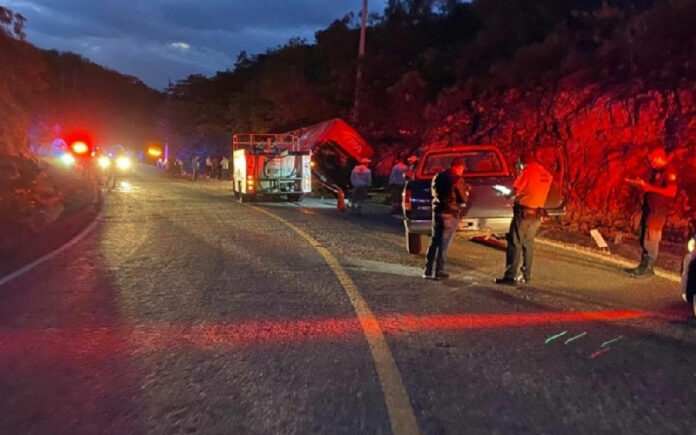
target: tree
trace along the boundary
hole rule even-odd
[[[4,7],[0,6],[0,116],[3,121],[0,125],[0,152],[17,153],[27,148],[27,130],[30,124],[32,116],[32,93],[41,89],[45,85],[41,77],[43,66],[38,51],[24,41],[24,29],[25,19],[20,14],[16,14]]]

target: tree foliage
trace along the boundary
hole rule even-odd
[[[367,35],[367,53],[362,62],[363,80],[357,127],[375,141],[414,143],[433,121],[434,108],[457,111],[462,107],[437,105],[452,95],[475,96],[520,86],[551,86],[569,75],[603,83],[640,79],[657,83],[692,78],[696,67],[695,0],[473,0],[389,0],[382,15],[371,15]],[[351,13],[316,32],[314,43],[294,38],[285,44],[256,55],[240,52],[235,64],[211,77],[192,75],[171,85],[163,95],[149,90],[135,78],[123,76],[68,53],[39,52],[22,41],[24,18],[0,7],[0,54],[14,62],[0,62],[2,110],[19,119],[17,131],[27,127],[39,113],[45,126],[78,124],[103,125],[103,137],[121,137],[136,144],[150,138],[167,141],[177,149],[202,150],[219,153],[228,149],[231,133],[243,131],[285,131],[334,117],[351,118],[355,88],[359,31],[357,15]],[[35,95],[41,110],[27,110],[27,95]],[[6,126],[0,137],[7,144],[9,135]]]
[[[40,50],[25,41],[24,27],[26,21],[24,17],[0,5],[0,117],[0,152],[15,154],[28,151],[29,142],[49,143],[60,133],[54,128],[60,125],[62,133],[77,128],[91,131],[96,142],[137,146],[152,138],[162,137],[163,133],[155,131],[158,104],[164,99],[161,94],[148,88],[138,79],[120,74],[95,64],[75,54]]]

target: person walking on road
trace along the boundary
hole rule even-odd
[[[649,181],[641,179],[626,179],[628,183],[642,190],[643,194],[642,212],[640,224],[640,243],[642,250],[641,261],[637,267],[625,270],[634,278],[654,276],[654,265],[657,258],[664,225],[666,221],[669,207],[677,192],[677,172],[670,166],[665,148],[655,148],[647,154],[651,170]]]
[[[445,271],[445,261],[447,252],[456,232],[459,220],[459,214],[462,206],[466,206],[471,188],[464,180],[462,176],[466,168],[463,158],[457,157],[450,162],[450,168],[435,175],[431,181],[432,203],[432,236],[430,245],[427,252],[423,278],[438,280],[450,277]]]
[[[227,156],[223,156],[221,160],[220,167],[221,165],[221,178],[224,182],[225,181],[229,180],[229,167],[230,161],[228,157]]]
[[[401,213],[401,197],[405,182],[405,175],[408,169],[405,163],[400,159],[393,167],[390,174],[389,181],[390,195],[391,199],[392,211],[394,213]]]
[[[354,167],[351,173],[350,180],[353,187],[351,198],[351,212],[353,213],[360,214],[362,210],[362,205],[365,199],[367,199],[368,193],[368,189],[372,184],[372,175],[370,170],[367,165],[370,163],[370,159],[364,158],[360,160],[360,164]]]
[[[503,277],[495,279],[497,284],[514,285],[523,284],[530,281],[533,259],[533,253],[536,235],[541,225],[542,219],[545,214],[544,208],[553,180],[553,175],[539,163],[533,151],[528,151],[523,154],[521,160],[523,167],[522,171],[514,183],[509,196],[514,197],[513,216],[507,236],[506,265]],[[520,264],[522,276],[520,278]]]
[[[192,181],[196,181],[198,177],[199,169],[200,171],[200,163],[199,156],[195,156],[192,160]]]

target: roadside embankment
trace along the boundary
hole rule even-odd
[[[12,155],[1,155],[0,160],[0,277],[59,247],[84,228],[97,215],[99,206],[98,194],[93,185],[76,170],[55,165],[51,161]]]

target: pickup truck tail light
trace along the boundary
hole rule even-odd
[[[402,193],[402,209],[407,212],[412,210],[411,209],[411,193],[410,189],[406,188]]]

